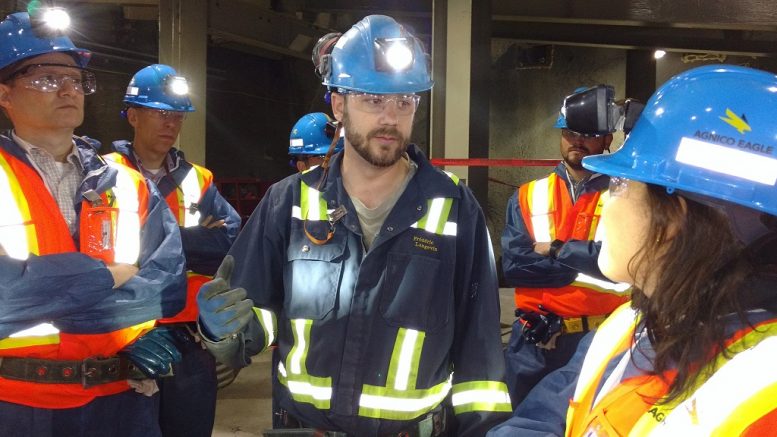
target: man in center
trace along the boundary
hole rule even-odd
[[[223,361],[246,366],[249,356],[277,343],[280,356],[274,428],[305,428],[312,434],[326,432],[360,436],[441,435],[480,436],[511,409],[504,382],[499,325],[499,307],[494,260],[483,213],[471,192],[458,178],[434,168],[417,146],[408,144],[421,93],[432,88],[427,56],[418,41],[401,25],[387,16],[367,16],[319,54],[317,68],[330,92],[333,115],[345,126],[345,150],[310,171],[289,177],[271,187],[230,251],[235,263],[230,286],[231,256],[227,257],[215,279],[200,290],[200,329],[207,338],[206,345]]]

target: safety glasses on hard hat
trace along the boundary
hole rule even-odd
[[[570,129],[566,129],[562,129],[562,134],[567,140],[574,141],[581,139],[585,141],[586,140],[601,138],[607,134],[596,134],[582,133],[574,131]]]
[[[352,96],[351,100],[356,108],[361,111],[374,114],[383,112],[387,107],[393,101],[397,115],[405,116],[414,114],[420,101],[420,96],[415,94],[379,94],[357,93],[349,93],[348,95]]]
[[[26,88],[47,93],[56,92],[62,88],[66,83],[70,83],[76,91],[85,95],[93,94],[96,90],[96,78],[93,72],[73,65],[50,63],[43,63],[41,64],[30,64],[15,72],[8,79],[8,81],[13,80],[19,81]],[[49,67],[54,67],[65,68],[71,71],[70,73],[65,73],[53,70]]]

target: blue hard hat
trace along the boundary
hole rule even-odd
[[[326,154],[330,146],[336,129],[331,120],[325,113],[318,112],[304,115],[295,124],[290,134],[289,150],[288,153],[293,156],[302,155],[322,156]],[[334,153],[340,152],[345,144],[342,135],[335,148]]]
[[[567,127],[566,118],[562,110],[560,111],[556,122],[553,127],[555,128],[566,129]],[[578,87],[569,95],[575,94],[588,89],[590,87]],[[563,102],[562,104],[562,108],[563,110]]]
[[[49,53],[61,52],[71,54],[81,68],[85,68],[91,57],[91,52],[85,49],[77,48],[67,36],[38,36],[32,28],[29,14],[25,12],[19,12],[8,15],[0,24],[0,69],[25,59]]]
[[[380,15],[370,15],[361,20],[337,40],[322,72],[323,85],[334,89],[379,94],[407,94],[425,91],[431,89],[433,85],[429,71],[429,59],[418,40],[391,17]]]
[[[612,154],[585,157],[582,162],[585,169],[609,175],[617,176],[666,187],[668,191],[678,190],[738,204],[773,215],[777,215],[777,106],[777,76],[763,71],[731,65],[712,65],[692,69],[670,79],[653,94],[621,149]]]
[[[161,110],[184,112],[193,112],[195,109],[190,101],[188,85],[185,78],[178,75],[173,67],[162,64],[154,64],[140,70],[134,75],[127,88],[123,102],[131,106],[137,106]]]

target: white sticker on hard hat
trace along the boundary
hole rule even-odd
[[[128,86],[126,91],[126,95],[130,95],[137,96],[139,93],[139,88],[137,87],[132,86]]]
[[[304,142],[302,139],[298,138],[295,138],[290,140],[290,147],[302,147],[304,146]]]
[[[718,145],[712,143],[684,137],[681,141],[675,158],[677,162],[744,179],[763,184],[774,186],[777,181],[777,160],[767,156],[759,155]]]

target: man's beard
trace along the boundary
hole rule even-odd
[[[390,127],[375,129],[369,132],[365,137],[352,128],[347,109],[343,115],[343,122],[345,130],[345,136],[348,141],[356,152],[367,162],[377,167],[390,167],[400,160],[407,149],[408,141],[396,128]],[[396,148],[392,154],[385,156],[370,153],[368,145],[370,140],[375,137],[383,135],[393,137],[398,141],[400,146]]]
[[[582,160],[575,162],[568,158],[569,157],[563,156],[565,157],[562,157],[564,162],[565,162],[568,167],[574,170],[583,170],[584,168],[582,165]]]

